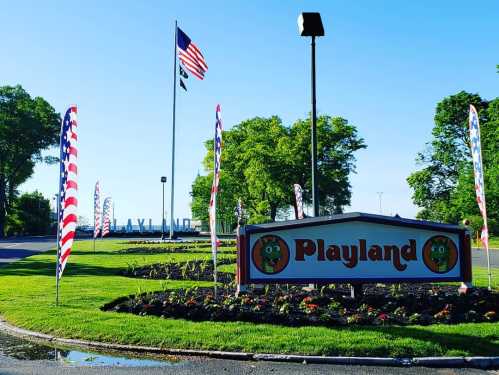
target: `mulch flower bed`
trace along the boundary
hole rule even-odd
[[[133,264],[129,264],[127,269],[122,272],[122,276],[135,277],[149,279],[176,280],[213,281],[214,266],[212,260],[194,260],[190,261],[177,263],[158,263],[140,267]],[[231,283],[234,279],[234,274],[221,272],[219,270],[217,277],[218,281],[224,283]],[[235,263],[235,259],[229,258],[220,258],[217,262],[218,265],[232,264]]]
[[[465,296],[458,295],[456,286],[437,286],[429,284],[399,284],[390,286],[363,285],[363,295],[354,299],[350,297],[348,288],[344,286],[325,286],[312,291],[306,291],[298,286],[287,287],[270,285],[256,293],[235,296],[235,290],[231,287],[219,288],[218,298],[214,297],[212,288],[199,288],[171,290],[121,298],[103,307],[104,310],[162,317],[180,318],[198,321],[240,321],[295,326],[317,325],[326,326],[367,325],[405,325],[452,324],[468,322],[494,322],[498,318],[496,312],[499,305],[499,293],[491,292],[484,288],[477,288]]]
[[[206,254],[209,252],[206,250],[202,250],[200,246],[191,247],[183,245],[185,246],[173,247],[134,247],[123,249],[118,251],[118,253],[125,254],[142,254],[146,255],[150,254],[175,253],[195,253]],[[235,249],[218,249],[216,253],[231,254],[235,254]]]

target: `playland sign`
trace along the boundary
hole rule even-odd
[[[258,225],[248,225],[243,228],[238,240],[238,274],[239,284],[260,283],[309,283],[332,282],[368,282],[471,281],[471,258],[469,236],[465,229],[457,226],[368,214],[353,213],[327,217],[313,218],[297,221]]]

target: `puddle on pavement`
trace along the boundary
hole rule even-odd
[[[112,366],[135,367],[157,367],[172,366],[180,363],[174,360],[152,359],[135,358],[121,354],[115,355],[103,354],[92,352],[85,352],[63,348],[58,348],[11,336],[0,332],[0,357],[10,357],[19,360],[44,360],[55,361],[69,365],[82,366]]]

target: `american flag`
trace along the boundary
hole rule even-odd
[[[222,146],[222,123],[220,115],[221,110],[220,105],[217,105],[216,110],[216,119],[214,143],[214,178],[212,187],[211,192],[211,196],[209,208],[209,219],[211,236],[212,250],[212,254],[215,261],[216,259],[216,253],[219,242],[216,235],[216,196],[218,191],[220,176],[220,165]]]
[[[112,206],[112,198],[108,197],[104,199],[103,208],[103,222],[102,233],[102,237],[106,236],[110,231],[110,221]]]
[[[208,70],[208,67],[203,56],[201,52],[198,48],[191,40],[181,29],[177,27],[177,48],[180,62],[184,65],[184,67],[199,79],[203,80],[205,72]]]
[[[101,218],[100,196],[100,190],[99,181],[97,181],[95,185],[94,196],[94,239],[97,238],[100,232],[101,226],[101,222],[100,224]]]
[[[72,105],[66,112],[61,125],[60,150],[60,178],[59,201],[58,235],[57,268],[57,279],[61,278],[71,251],[72,246],[75,235],[77,220],[77,191],[78,187],[77,182],[77,109],[76,105]]]
[[[303,219],[304,217],[303,203],[303,199],[302,195],[303,191],[300,185],[298,184],[294,184],[294,190],[296,202],[297,210],[297,219]]]
[[[478,114],[474,106],[470,104],[469,120],[469,124],[471,148],[472,158],[474,170],[475,189],[476,193],[477,201],[481,214],[483,218],[484,224],[481,234],[481,240],[488,252],[488,231],[486,207],[485,199],[484,182],[482,158],[480,135],[480,128]]]

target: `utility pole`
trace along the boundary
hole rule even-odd
[[[377,192],[379,199],[379,213],[382,214],[382,198],[383,192]]]

